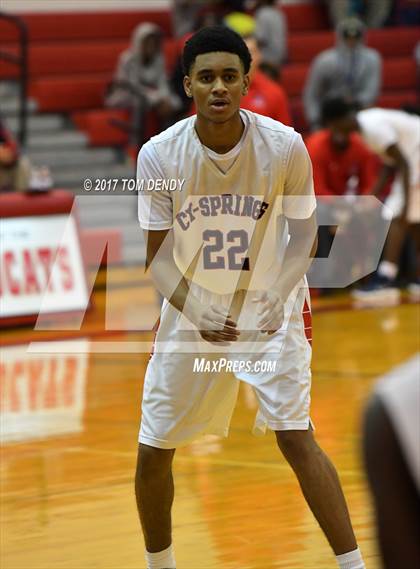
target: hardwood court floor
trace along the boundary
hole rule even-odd
[[[1,568],[6,569],[125,569],[144,568],[142,541],[137,520],[132,486],[142,385],[148,355],[132,353],[66,353],[63,344],[55,344],[53,354],[27,354],[25,345],[4,348],[2,367],[3,407],[1,473]],[[242,387],[228,439],[209,438],[178,451],[175,461],[176,500],[174,510],[174,538],[179,569],[328,569],[336,566],[332,554],[303,499],[293,474],[275,447],[273,434],[258,438],[250,434],[255,414],[255,402],[249,389]],[[375,545],[372,512],[359,454],[361,413],[376,378],[406,359],[418,349],[419,306],[406,304],[395,308],[358,311],[334,310],[314,314],[314,342],[312,412],[319,441],[338,467],[347,497],[358,539],[369,569],[380,569]],[[143,340],[146,334],[109,335],[106,340]],[[78,348],[87,349],[88,338]]]

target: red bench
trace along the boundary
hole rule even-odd
[[[111,40],[107,41],[59,42],[29,45],[29,74],[30,78],[43,76],[79,73],[91,73],[108,72],[112,74],[115,69],[119,56],[129,45],[128,40]],[[165,61],[169,72],[174,67],[179,51],[178,42],[173,39],[166,39],[163,44]],[[17,77],[17,67],[7,62],[1,62],[0,77],[5,78]],[[9,44],[0,49],[16,54],[18,49],[14,46]]]
[[[379,51],[384,58],[409,57],[413,57],[413,53],[417,42],[420,41],[420,28],[387,28],[375,30],[369,30],[367,37],[367,45]],[[290,35],[288,42],[288,47],[289,59],[291,63],[305,63],[310,62],[318,53],[335,45],[335,33],[331,31],[312,32],[295,34]],[[397,42],[395,38],[399,38]]]
[[[153,22],[161,27],[166,36],[170,36],[172,32],[171,16],[169,11],[151,10],[152,11],[84,12],[22,14],[22,18],[28,27],[30,42],[90,40],[99,39],[129,39],[134,28],[142,22]],[[15,41],[17,37],[15,28],[5,21],[0,19],[0,44]]]
[[[86,75],[69,75],[35,79],[31,82],[30,95],[36,99],[40,110],[50,112],[100,108],[103,107],[104,96],[106,87],[111,79],[111,74],[98,73]],[[384,61],[383,74],[383,89],[388,90],[415,89],[416,71],[414,60],[407,58],[397,58]],[[304,87],[309,65],[305,64],[293,64],[285,66],[282,75],[282,83],[287,93],[291,97],[301,95]]]
[[[128,141],[128,134],[117,124],[128,123],[129,119],[129,113],[121,110],[105,109],[91,111],[79,111],[72,114],[72,119],[76,126],[82,131],[87,134],[90,145],[95,146],[115,146],[126,145]]]
[[[416,73],[417,75],[416,64],[413,58],[392,58],[384,61],[383,72],[383,90],[396,89],[416,89]]]
[[[399,109],[405,105],[419,105],[419,98],[418,93],[414,90],[412,91],[404,90],[402,91],[390,91],[382,94],[377,102],[377,106],[387,108]]]
[[[283,6],[282,10],[283,10],[286,16],[288,25],[289,32],[327,29],[330,27],[327,12],[324,6],[318,3],[309,3],[307,4],[302,4]]]
[[[395,58],[383,61],[383,90],[415,89],[416,85],[416,65],[414,59],[410,58]],[[282,74],[282,83],[288,95],[292,97],[301,95],[305,84],[307,74],[310,66],[307,64],[292,64],[284,67]]]
[[[23,14],[22,18],[28,26],[30,42],[89,40],[100,39],[128,39],[136,25],[142,22],[153,22],[160,26],[167,36],[172,35],[172,18],[169,10],[153,10],[135,11],[92,12],[42,13]],[[288,27],[291,32],[309,30],[320,30],[329,28],[328,18],[324,6],[314,3],[283,6],[288,23]],[[0,20],[0,44],[15,41],[17,37],[15,28],[7,22]]]
[[[367,42],[369,46],[376,49],[381,53],[383,57],[390,57],[390,58],[407,56],[414,58],[414,50],[417,43],[420,39],[420,27],[391,27],[381,29],[369,30],[367,37]]]
[[[72,75],[60,77],[36,79],[30,84],[29,95],[37,101],[40,112],[66,112],[74,110],[99,108],[103,107],[105,90],[110,80],[109,74],[99,74],[95,76],[91,75]]]

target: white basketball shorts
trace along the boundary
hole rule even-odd
[[[142,405],[142,417],[138,442],[157,448],[170,449],[184,445],[205,434],[227,436],[239,389],[239,380],[245,381],[253,387],[259,406],[253,433],[264,432],[267,427],[273,430],[308,430],[310,423],[309,418],[311,374],[310,368],[311,354],[311,319],[309,293],[305,280],[291,294],[285,305],[285,316],[283,326],[275,334],[268,336],[257,330],[256,304],[252,302],[253,292],[247,293],[238,321],[238,329],[242,331],[238,341],[231,343],[230,347],[219,347],[204,341],[199,334],[180,312],[164,301],[152,353],[146,372]],[[192,285],[193,292],[205,304],[219,304],[231,307],[232,295],[218,295]]]

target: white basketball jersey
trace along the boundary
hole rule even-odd
[[[174,229],[174,259],[181,272],[190,280],[211,291],[222,294],[233,292],[238,288],[265,289],[274,283],[280,275],[282,258],[287,242],[287,226],[284,216],[299,219],[311,217],[315,207],[311,164],[300,135],[291,128],[269,118],[241,110],[242,117],[247,127],[238,155],[228,170],[224,173],[211,158],[199,139],[195,129],[195,116],[183,120],[151,139],[140,151],[138,163],[139,207],[140,224],[146,230]]]

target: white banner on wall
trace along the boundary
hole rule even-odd
[[[89,300],[87,290],[86,279],[75,220],[71,215],[56,215],[7,218],[1,220],[0,229],[0,318],[30,315],[42,313],[61,312],[86,310]]]

